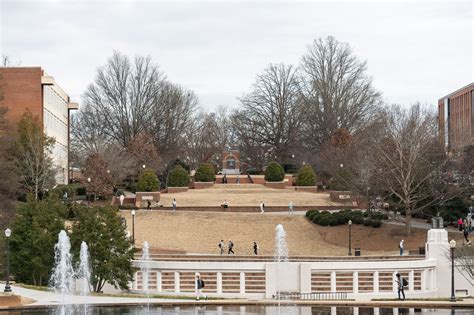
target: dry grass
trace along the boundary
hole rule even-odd
[[[291,200],[295,206],[344,206],[343,204],[332,202],[327,193],[320,193],[298,192],[288,189],[276,189],[270,188],[257,184],[230,184],[224,185],[215,185],[211,188],[196,190],[192,189],[186,192],[178,193],[162,194],[160,202],[166,206],[171,206],[173,198],[176,198],[178,206],[220,206],[224,200],[228,201],[230,207],[235,206],[253,206],[258,207],[262,200],[267,207],[276,206],[287,206]]]
[[[258,241],[262,255],[273,255],[275,228],[277,224],[283,224],[286,231],[290,255],[338,256],[347,254],[348,242],[348,226],[322,227],[309,222],[303,215],[272,214],[248,213],[199,212],[137,211],[135,223],[135,235],[138,247],[146,240],[154,248],[173,250],[183,250],[189,253],[198,253],[213,254],[218,253],[218,243],[222,238],[226,242],[230,239],[234,242],[236,254],[252,255],[252,241]],[[414,250],[424,245],[428,231],[414,228],[411,237],[402,236],[403,226],[385,224],[379,229],[357,225],[353,225],[352,236],[352,246],[361,248],[363,255],[376,254],[383,254],[396,255],[398,251],[398,243],[402,237],[408,250]],[[129,211],[123,211],[122,215],[127,219],[128,226],[131,227]]]

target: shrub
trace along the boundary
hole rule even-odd
[[[208,163],[203,163],[201,164],[200,164],[194,176],[196,182],[214,182],[215,180],[215,171],[213,165]]]
[[[318,213],[319,214],[314,214],[316,215],[312,216],[312,222],[316,224],[319,224],[319,220],[324,216],[322,214]]]
[[[305,217],[310,217],[311,214],[316,212],[320,212],[317,210],[308,210],[305,215],[307,216]]]
[[[334,216],[337,222],[337,225],[342,225],[346,223],[347,223],[348,220],[345,214],[338,214],[334,215]]]
[[[283,181],[285,173],[283,167],[278,163],[274,161],[273,161],[268,164],[268,165],[265,171],[265,180],[269,182],[278,182]]]
[[[352,218],[353,225],[354,224],[363,224],[364,222],[364,218],[361,216],[356,216]]]
[[[118,208],[124,210],[136,210],[140,209],[133,204],[122,204],[124,205],[119,205]]]
[[[299,186],[315,186],[316,176],[313,169],[310,165],[306,164],[299,169],[297,176],[296,185]]]
[[[338,221],[336,217],[334,216],[330,216],[329,219],[329,224],[330,226],[334,226],[338,225]]]
[[[322,216],[318,222],[319,225],[324,226],[328,226],[330,223],[330,217],[328,216]]]
[[[159,182],[157,177],[155,171],[154,171],[150,169],[146,169],[142,174],[139,179],[137,185],[137,190],[141,192],[150,192],[157,191],[159,188]]]
[[[388,220],[389,219],[388,214],[383,214],[383,220]],[[429,221],[429,223],[430,223],[430,222]]]
[[[373,224],[373,220],[371,219],[367,219],[365,220],[364,221],[364,226],[372,226]]]
[[[369,214],[367,211],[363,213],[363,217],[366,218],[370,215]]]
[[[310,221],[311,220],[315,217],[313,216],[319,215],[319,211],[314,211],[310,212],[308,218],[309,216]]]
[[[189,183],[189,177],[188,172],[179,164],[174,167],[170,173],[168,180],[168,186],[171,187],[187,187]]]
[[[382,223],[380,220],[374,220],[372,224],[372,227],[377,228],[381,227]]]

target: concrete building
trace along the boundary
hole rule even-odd
[[[7,67],[5,68],[0,68],[0,85],[3,91],[3,97],[0,101],[0,106],[4,106],[8,107],[7,118],[14,123],[18,122],[26,111],[30,111],[33,115],[37,116],[47,135],[55,138],[56,142],[52,151],[53,162],[56,168],[56,182],[59,184],[68,184],[68,173],[69,165],[68,161],[69,143],[70,119],[70,111],[78,109],[78,105],[71,102],[69,97],[65,91],[56,83],[53,77],[48,75],[44,70],[39,67]]]
[[[450,152],[462,150],[466,145],[474,144],[474,83],[470,83],[470,84],[451,93],[439,99],[438,104],[439,133],[440,141],[446,148]]]

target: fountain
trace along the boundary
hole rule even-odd
[[[53,289],[57,293],[62,294],[62,305],[58,310],[60,314],[69,314],[69,308],[66,304],[66,296],[72,294],[75,282],[74,277],[74,271],[72,265],[72,256],[70,253],[71,246],[69,238],[64,230],[59,233],[58,242],[54,245],[55,259],[55,265],[50,279],[50,283],[49,287]]]
[[[286,232],[283,227],[281,223],[276,226],[275,247],[275,253],[276,261],[279,262],[288,262],[288,248],[286,238]]]
[[[149,280],[149,270],[148,261],[150,260],[149,251],[149,246],[146,240],[144,243],[142,249],[142,255],[141,260],[145,262],[140,269],[141,269],[142,277],[142,290],[146,293],[147,301],[147,315],[149,312],[149,284],[148,286]]]
[[[90,270],[89,255],[88,248],[87,244],[83,241],[81,244],[80,253],[80,260],[79,267],[77,273],[77,278],[82,280],[82,282],[80,286],[79,287],[79,292],[81,296],[84,296],[90,293],[90,274],[91,276]]]

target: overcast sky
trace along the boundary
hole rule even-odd
[[[258,1],[102,1],[41,1],[24,1],[1,0],[1,53],[21,62],[21,66],[42,66],[74,100],[80,102],[80,98],[87,85],[94,80],[97,67],[103,65],[115,49],[131,56],[138,54],[150,55],[171,80],[195,91],[200,99],[200,106],[210,111],[219,105],[239,106],[236,98],[249,91],[256,77],[268,64],[281,62],[297,65],[308,46],[315,38],[333,35],[340,41],[348,42],[358,57],[368,62],[368,74],[373,77],[375,87],[382,92],[387,102],[406,105],[418,101],[435,105],[440,97],[473,81],[473,20],[474,12],[472,1],[314,1],[310,2]]]

